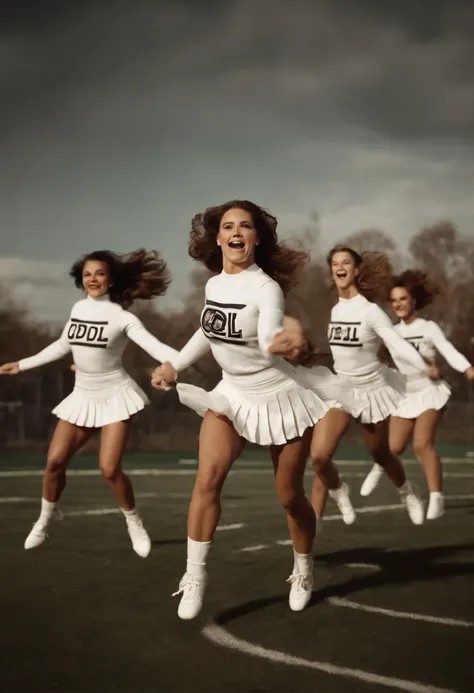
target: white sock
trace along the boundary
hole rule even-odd
[[[313,566],[313,560],[311,554],[299,554],[294,549],[294,564],[293,573],[306,575],[312,572]]]
[[[126,510],[122,508],[121,509],[121,510],[124,515],[126,519],[137,517],[138,517],[138,513],[136,509],[137,508],[133,508],[132,510]]]
[[[56,502],[51,502],[42,497],[41,502],[41,508],[40,519],[46,522],[50,520],[54,513],[56,506]]]
[[[402,486],[398,488],[398,491],[401,493],[407,493],[410,489],[410,483],[407,479]]]
[[[341,483],[339,487],[336,489],[331,489],[328,491],[331,498],[335,499],[340,497],[343,490],[343,484]]]
[[[187,561],[186,572],[197,574],[203,574],[206,563],[206,559],[211,545],[211,541],[203,542],[195,541],[188,537],[187,542]]]
[[[443,498],[443,493],[441,492],[430,492],[430,501],[431,499],[435,500]]]

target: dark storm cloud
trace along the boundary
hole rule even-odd
[[[82,120],[81,131],[95,130],[107,118],[117,130],[139,124],[154,124],[156,137],[188,138],[190,125],[202,138],[236,137],[254,122],[254,138],[272,138],[280,128],[292,127],[306,136],[310,132],[329,133],[342,123],[349,128],[365,128],[399,138],[472,138],[474,131],[474,88],[473,9],[465,2],[404,2],[353,1],[244,0],[213,2],[67,2],[38,3],[10,3],[10,18],[3,25],[1,84],[8,107],[3,111],[4,133],[10,136],[36,118],[44,128],[49,116],[52,125],[63,119]]]

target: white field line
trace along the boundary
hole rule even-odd
[[[246,527],[246,523],[232,523],[234,524],[224,525],[220,525],[219,524],[215,531],[225,531],[242,529],[242,528]]]
[[[366,684],[372,684],[409,693],[455,693],[451,690],[436,687],[418,682],[380,675],[372,672],[335,665],[325,661],[312,661],[275,650],[265,648],[253,643],[234,636],[222,627],[214,623],[205,627],[202,631],[203,636],[215,644],[228,649],[275,663],[320,671],[326,674],[361,681]]]
[[[449,618],[432,616],[418,613],[398,611],[384,608],[365,605],[342,598],[336,597],[329,597],[325,600],[333,606],[343,607],[366,612],[379,614],[395,618],[427,622],[428,623],[462,627],[474,627],[474,622]]]
[[[257,552],[266,549],[271,548],[272,544],[261,544],[257,545],[252,545],[239,550],[245,552]]]
[[[379,571],[381,570],[381,566],[376,564],[366,563],[349,563],[345,565],[350,568],[361,569],[369,569],[375,571]]]

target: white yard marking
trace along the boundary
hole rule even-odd
[[[96,516],[118,514],[122,513],[121,512],[120,508],[114,507],[116,508],[105,508],[89,509],[85,509],[72,511],[68,511],[61,513],[66,517]]]
[[[257,552],[266,549],[271,548],[272,544],[261,544],[257,545],[249,546],[240,549],[240,551],[245,552]]]
[[[349,563],[345,565],[350,568],[361,569],[370,569],[374,571],[379,571],[381,570],[381,566],[376,564],[366,563]]]
[[[219,525],[216,529],[216,531],[220,531],[237,530],[242,528],[246,526],[246,524],[244,523],[232,523],[234,524],[224,525]]]
[[[436,624],[463,627],[474,627],[474,622],[463,620],[441,617],[432,616],[428,615],[410,612],[405,612],[378,607],[369,606],[338,597],[328,597],[326,601],[334,606],[347,608],[364,611],[370,613],[374,613],[396,618],[420,621]]]
[[[184,459],[179,459],[179,460],[178,464],[183,465],[197,466],[198,460],[196,459],[192,459],[182,458]]]
[[[331,675],[361,681],[366,684],[373,684],[410,693],[455,693],[448,689],[440,688],[418,682],[380,675],[372,672],[335,665],[324,661],[312,661],[275,650],[265,648],[261,646],[234,636],[222,627],[214,623],[203,628],[202,634],[209,640],[219,646],[251,656],[267,660],[271,662],[315,670]]]
[[[25,503],[37,501],[39,504],[40,500],[36,497],[37,498],[25,497],[0,497],[0,504],[21,503]]]

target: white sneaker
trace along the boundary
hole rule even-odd
[[[329,495],[336,503],[345,524],[350,525],[354,523],[356,519],[356,513],[352,505],[350,498],[350,489],[346,483],[342,483],[341,487],[334,491],[329,490]]]
[[[141,557],[144,558],[149,555],[151,548],[151,541],[147,532],[139,515],[135,515],[126,517],[127,527],[134,551]]]
[[[56,509],[54,509],[53,514],[47,519],[40,517],[33,525],[33,527],[26,539],[23,547],[27,550],[39,547],[48,537],[47,529],[52,521],[60,521],[62,518],[62,514]]]
[[[289,596],[289,606],[292,611],[303,611],[311,599],[314,582],[313,572],[307,574],[291,574],[287,581],[292,584],[291,585]]]
[[[438,495],[430,494],[429,504],[427,512],[426,519],[431,520],[437,519],[443,516],[445,511],[444,498],[443,493],[436,494]]]
[[[375,489],[378,484],[384,473],[383,467],[375,463],[372,468],[363,483],[360,490],[360,495],[366,497],[370,495]]]
[[[407,489],[404,491],[400,490],[400,496],[407,509],[411,521],[416,525],[421,525],[424,521],[424,504],[419,490],[417,486],[411,482],[407,481]]]
[[[202,609],[204,595],[207,584],[207,573],[205,572],[198,574],[187,572],[184,574],[180,582],[178,591],[172,594],[173,597],[182,594],[178,609],[178,617],[184,620],[190,620],[196,617]]]

